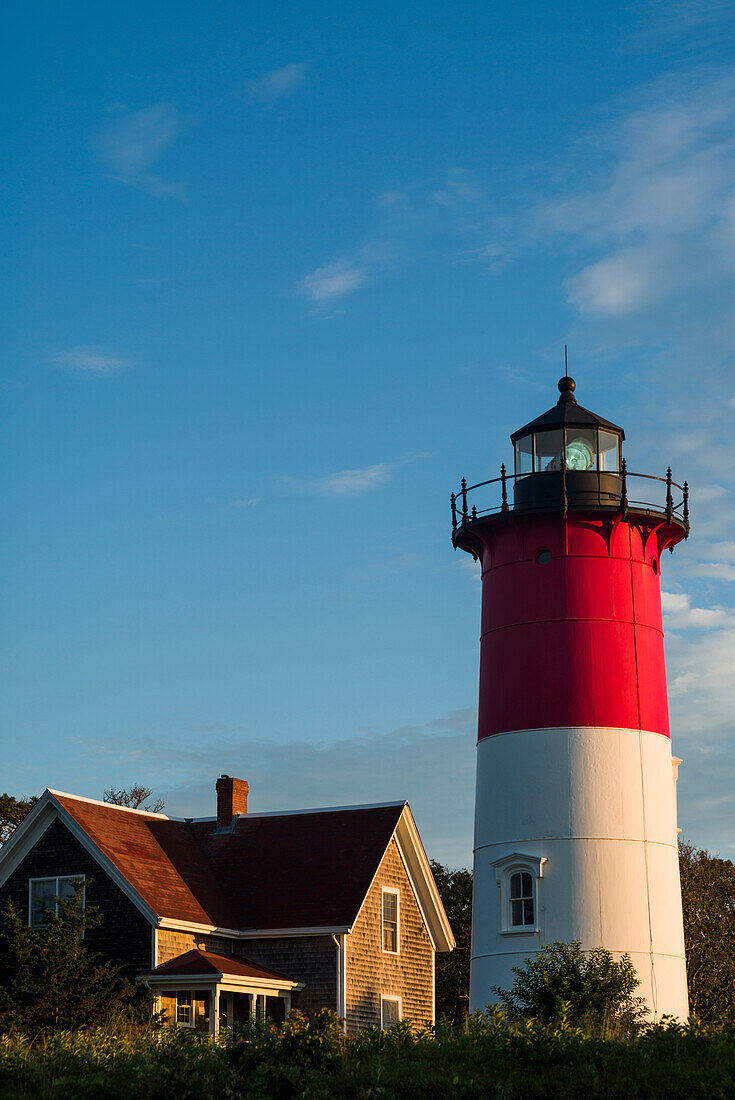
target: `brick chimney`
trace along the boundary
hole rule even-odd
[[[226,828],[230,826],[234,814],[247,814],[247,803],[249,786],[248,781],[223,775],[216,781],[217,805],[217,828]]]

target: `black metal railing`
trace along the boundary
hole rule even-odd
[[[508,483],[514,487],[527,478],[556,478],[561,490],[561,502],[564,514],[571,508],[603,508],[607,510],[618,510],[625,516],[632,512],[661,515],[669,525],[676,524],[683,527],[686,539],[690,531],[689,514],[689,490],[687,481],[680,485],[673,481],[670,467],[665,477],[629,472],[623,459],[620,471],[568,471],[563,455],[560,470],[518,474],[508,474],[503,463],[500,477],[470,485],[462,478],[460,492],[451,494],[452,526],[453,538],[463,528],[484,517],[505,513],[555,510],[547,501],[537,504],[508,504]],[[612,493],[599,491],[600,503],[574,505],[574,494],[567,491],[567,475],[577,478],[584,476],[586,485],[594,485],[593,479],[597,478],[598,486],[612,475],[619,484],[619,492]],[[639,494],[645,495],[646,499],[638,499]]]

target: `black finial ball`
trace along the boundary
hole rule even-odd
[[[570,376],[566,375],[558,380],[558,388],[562,396],[568,395],[572,395],[576,387],[575,380]]]

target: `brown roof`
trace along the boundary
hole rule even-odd
[[[291,983],[293,979],[253,963],[246,959],[229,955],[210,952],[195,948],[158,966],[154,970],[146,972],[140,976],[170,977],[193,975],[234,976],[257,979],[268,979]]]
[[[216,820],[185,822],[53,792],[54,797],[158,917],[240,930],[350,926],[354,921],[406,803],[359,808],[316,811],[290,814],[241,815],[231,832],[216,833]]]

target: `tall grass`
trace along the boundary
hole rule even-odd
[[[669,1024],[649,1028],[633,1039],[600,1038],[561,1018],[553,1024],[510,1020],[501,1009],[473,1016],[464,1031],[441,1026],[432,1031],[414,1030],[405,1022],[387,1032],[372,1029],[341,1038],[336,1016],[325,1011],[309,1022],[295,1012],[280,1029],[267,1023],[241,1029],[215,1046],[206,1037],[184,1030],[141,1029],[119,1022],[91,1030],[30,1036],[19,1033],[0,1037],[0,1098],[34,1097],[58,1100],[277,1100],[349,1098],[368,1100],[475,1098],[600,1097],[604,1098],[655,1097],[735,1097],[735,1033]]]

